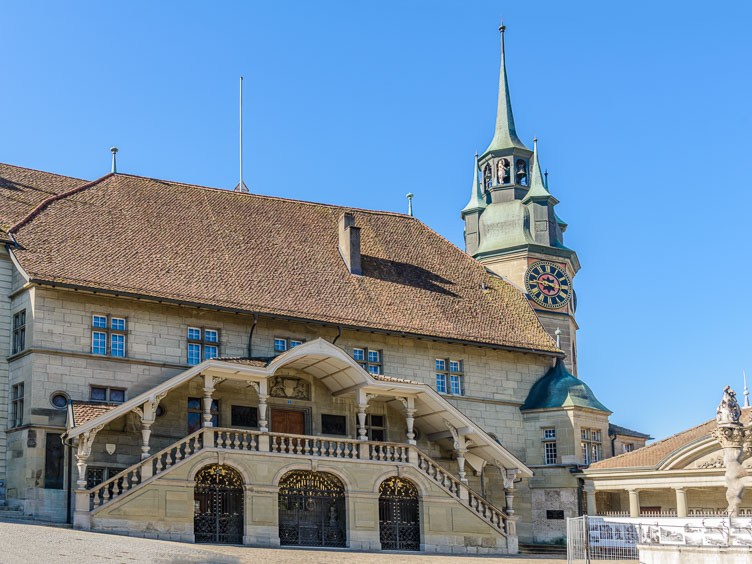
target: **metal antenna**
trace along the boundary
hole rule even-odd
[[[744,385],[744,406],[745,408],[750,407],[749,396],[749,392],[747,387],[746,378],[746,373],[743,369]]]
[[[408,214],[409,216],[413,216],[413,211],[412,200],[414,196],[414,194],[410,192],[406,194],[406,196],[408,200]]]
[[[118,151],[118,147],[112,146],[110,150],[112,154],[112,160],[111,173],[117,173],[116,159],[116,155]]]
[[[243,180],[243,135],[242,106],[243,94],[242,96],[243,88],[243,78],[241,75],[240,79],[239,102],[239,182],[233,191],[248,193],[249,191]]]

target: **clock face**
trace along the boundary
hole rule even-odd
[[[571,279],[565,271],[555,263],[548,261],[536,261],[529,266],[525,276],[525,284],[528,294],[536,304],[549,309],[556,309],[564,307],[570,300],[572,293]]]

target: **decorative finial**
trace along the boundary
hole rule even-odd
[[[746,373],[743,369],[744,385],[744,407],[746,408],[750,407],[749,397],[749,393],[746,380]]]
[[[557,328],[555,332],[556,340],[556,344],[557,348],[560,348],[561,342],[561,338],[562,332],[560,328]]]
[[[506,27],[503,22],[503,14],[501,17],[501,23],[499,29],[499,31],[503,34],[505,31]]]
[[[118,147],[112,146],[110,150],[112,154],[112,165],[111,170],[112,174],[117,173],[116,160],[116,155],[118,151]]]
[[[544,185],[547,190],[548,190],[548,173],[547,168],[544,173]]]
[[[406,195],[407,198],[409,203],[408,204],[408,214],[409,216],[413,216],[413,212],[412,201],[414,194],[410,192],[409,191]]]

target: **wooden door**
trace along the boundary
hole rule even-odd
[[[276,409],[271,409],[271,432],[302,435],[305,434],[305,416],[303,411]]]

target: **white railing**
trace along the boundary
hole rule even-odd
[[[412,465],[425,476],[503,535],[507,535],[506,524],[508,516],[470,488],[442,466],[414,446],[405,444],[276,433],[264,433],[257,431],[207,427],[199,430],[88,490],[91,510],[98,508],[118,498],[147,480],[165,472],[177,464],[204,449],[226,450],[253,453],[267,452],[271,454],[408,464]]]

